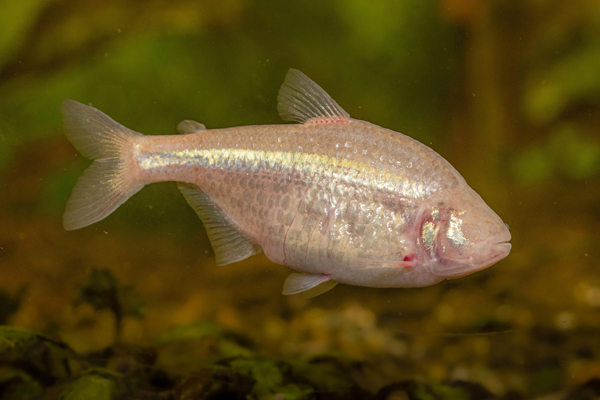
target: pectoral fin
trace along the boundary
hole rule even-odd
[[[285,280],[282,294],[289,295],[301,293],[308,298],[314,297],[324,293],[330,290],[338,284],[338,282],[332,280],[330,275],[324,274],[292,273]]]

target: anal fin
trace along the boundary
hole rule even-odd
[[[208,236],[216,256],[216,265],[224,265],[240,261],[260,252],[261,248],[253,242],[251,238],[230,221],[222,210],[214,203],[210,197],[205,194],[194,185],[183,183],[178,183],[178,187],[184,196],[186,200],[194,210],[203,223],[207,231]]]
[[[292,273],[285,279],[282,295],[289,295],[301,293],[308,298],[314,297],[324,293],[334,288],[339,283],[331,279],[330,275],[325,274]]]

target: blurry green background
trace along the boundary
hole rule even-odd
[[[600,78],[600,3],[596,0],[551,1],[531,0],[345,0],[299,1],[245,0],[107,1],[1,0],[0,9],[0,298],[19,298],[18,311],[0,307],[0,322],[58,334],[79,351],[92,351],[113,343],[111,316],[72,304],[77,286],[94,267],[108,268],[123,282],[134,285],[146,302],[145,319],[125,318],[122,340],[149,344],[167,329],[203,320],[214,321],[250,336],[264,354],[295,358],[306,354],[343,353],[371,364],[374,372],[364,385],[372,390],[395,380],[419,377],[433,380],[462,379],[479,382],[499,395],[513,391],[541,395],[600,376]],[[398,131],[420,140],[447,158],[511,227],[513,250],[508,259],[485,271],[428,288],[389,290],[343,286],[312,300],[280,295],[287,269],[258,256],[241,263],[217,268],[202,226],[171,182],[146,187],[106,220],[74,233],[62,230],[61,214],[75,181],[89,163],[76,153],[62,133],[59,106],[65,97],[95,106],[127,127],[146,134],[173,134],[179,120],[194,119],[210,128],[280,123],[276,110],[276,94],[289,67],[300,69],[325,89],[352,116]]]

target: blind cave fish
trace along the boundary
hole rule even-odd
[[[412,138],[367,122],[353,119],[319,86],[298,70],[290,69],[278,94],[278,112],[283,119],[297,124],[247,126],[207,130],[203,124],[186,119],[177,126],[180,135],[146,136],[124,127],[96,109],[71,100],[64,100],[61,108],[66,135],[78,151],[93,162],[76,183],[64,213],[64,227],[68,230],[81,228],[103,219],[148,183],[176,181],[181,192],[204,224],[219,266],[241,261],[261,251],[272,261],[295,269],[284,281],[283,295],[302,293],[310,297],[326,292],[339,283],[372,287],[423,287],[451,278],[461,277],[486,268],[506,257],[511,249],[509,229],[499,217],[466,182],[456,169],[436,152]]]

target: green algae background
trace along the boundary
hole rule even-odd
[[[0,324],[7,325],[0,334],[0,395],[16,398],[85,398],[81,393],[96,391],[99,398],[135,398],[140,393],[157,398],[348,398],[350,392],[357,398],[579,398],[600,393],[600,289],[600,19],[598,1],[337,0],[303,2],[226,0],[218,1],[110,1],[0,0]],[[511,227],[513,248],[509,257],[488,270],[423,289],[377,289],[341,286],[313,300],[280,295],[288,269],[272,264],[262,254],[237,264],[217,268],[201,223],[172,183],[149,185],[104,221],[73,233],[62,230],[61,215],[74,183],[89,162],[76,153],[62,133],[59,106],[65,97],[95,106],[129,128],[148,134],[175,134],[178,121],[196,119],[210,128],[282,122],[276,112],[276,94],[288,68],[300,69],[332,95],[351,116],[411,135],[445,156]]]

